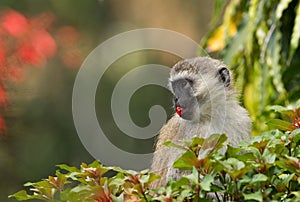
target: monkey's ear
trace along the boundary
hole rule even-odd
[[[218,72],[220,80],[221,81],[224,83],[225,87],[229,87],[230,83],[230,74],[229,70],[225,67],[223,67],[219,69]]]

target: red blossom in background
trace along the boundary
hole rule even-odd
[[[24,80],[23,69],[30,66],[37,67],[42,67],[47,64],[48,60],[57,56],[60,58],[64,66],[73,68],[75,67],[79,67],[82,61],[82,55],[80,50],[77,45],[79,41],[79,33],[73,26],[65,26],[58,28],[54,28],[55,16],[50,13],[43,13],[33,17],[26,17],[22,14],[12,9],[8,9],[0,13],[0,108],[3,109],[8,105],[7,94],[5,87],[5,81],[9,80],[15,82],[20,82]],[[2,115],[0,113],[0,134],[4,134],[6,127],[5,121]]]
[[[1,24],[4,29],[11,35],[16,37],[20,37],[23,34],[28,31],[29,25],[27,19],[21,14],[13,10],[8,10],[3,13],[3,16],[1,20]]]

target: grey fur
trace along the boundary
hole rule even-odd
[[[251,121],[247,112],[244,108],[240,106],[231,76],[231,72],[227,69],[225,64],[218,60],[207,57],[197,57],[195,58],[187,59],[180,61],[174,65],[170,73],[169,81],[171,90],[173,94],[179,92],[172,84],[181,79],[186,79],[192,82],[191,86],[193,90],[193,94],[197,99],[197,104],[192,106],[193,115],[192,119],[187,120],[175,114],[163,127],[160,132],[157,143],[151,168],[151,171],[161,175],[161,179],[156,181],[152,184],[153,188],[157,188],[166,185],[168,178],[178,178],[183,174],[172,168],[173,161],[180,156],[180,150],[167,147],[162,145],[165,141],[170,141],[181,144],[183,139],[190,139],[195,136],[203,137],[207,137],[212,134],[218,133],[220,134],[225,133],[228,137],[228,141],[232,146],[237,146],[240,141],[250,141],[251,125]]]

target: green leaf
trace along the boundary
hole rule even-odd
[[[261,202],[263,201],[263,199],[261,191],[256,191],[258,192],[248,194],[244,193],[243,192],[243,196],[245,197],[245,200],[253,200]]]
[[[280,160],[276,161],[276,165],[277,165],[281,168],[285,169],[291,172],[292,173],[297,173],[299,176],[300,172],[300,161],[296,158],[288,156],[285,157],[287,158],[280,158]]]
[[[276,12],[276,17],[278,21],[282,16],[283,12],[286,8],[287,8],[289,4],[292,0],[281,0],[277,7]]]
[[[222,12],[222,11],[224,4],[224,0],[216,0],[214,10],[213,16],[211,22],[213,24],[215,24],[218,20]]]
[[[237,32],[233,40],[228,45],[228,47],[225,53],[224,54],[223,59],[225,63],[230,64],[235,55],[236,55],[243,49],[247,39],[248,39],[250,30],[249,29],[249,24],[251,23],[245,23],[245,25],[240,28],[239,31],[240,32]]]
[[[300,128],[297,129],[292,131],[290,135],[293,137],[294,137],[300,134]]]
[[[204,140],[201,150],[200,150],[198,158],[200,159],[204,159],[210,155],[215,151],[223,147],[224,142],[227,140],[227,136],[224,134],[213,134],[209,136],[209,137]]]
[[[173,189],[183,186],[188,185],[186,186],[190,186],[190,183],[189,178],[188,180],[186,176],[183,177],[179,179],[180,180],[174,181],[172,183],[172,187]]]
[[[163,144],[164,146],[173,147],[178,149],[185,150],[183,151],[188,150],[186,148],[180,145],[174,143],[170,141],[165,142]]]
[[[292,124],[290,122],[279,119],[273,119],[269,121],[266,124],[273,129],[277,129],[285,131],[290,131],[294,128],[292,128]]]
[[[270,110],[274,110],[276,112],[280,112],[289,110],[287,108],[280,105],[274,105],[272,106],[271,106],[267,109]]]
[[[80,172],[80,170],[78,168],[69,166],[65,164],[60,164],[58,165],[57,166],[57,167],[63,170],[65,170],[71,172]]]
[[[198,161],[198,160],[194,152],[190,151],[186,151],[183,155],[174,162],[173,167],[176,168],[183,170],[192,170],[194,166],[197,167]]]
[[[262,174],[255,174],[252,178],[250,183],[253,184],[267,181],[268,179],[268,177],[266,175]]]
[[[294,117],[294,113],[295,114],[293,110],[287,108],[279,105],[275,105],[270,107],[269,106],[269,110],[275,110],[273,111],[278,112],[282,115],[288,118],[293,117]]]
[[[206,191],[210,191],[211,190],[211,186],[214,181],[214,178],[210,175],[205,175],[201,181],[200,184],[201,188]]]
[[[189,146],[192,147],[199,146],[200,145],[204,145],[202,144],[206,141],[205,140],[204,138],[196,137],[198,136],[194,137],[193,138]]]
[[[291,62],[291,58],[292,59],[297,48],[298,48],[300,36],[300,5],[298,2],[296,13],[296,18],[295,18],[293,30],[290,43],[290,59],[289,59]]]
[[[273,164],[275,162],[276,158],[276,154],[272,153],[271,153],[269,149],[265,149],[263,154],[262,157],[263,161],[264,159],[264,163],[269,164]]]
[[[249,166],[246,167],[245,163],[235,158],[230,158],[224,161],[219,161],[224,167],[224,169],[234,180],[241,177],[250,170],[251,170],[251,167]]]
[[[186,176],[184,176],[192,182],[196,184],[198,184],[199,178],[199,174],[196,168],[194,167],[193,166],[192,173]]]
[[[42,197],[35,195],[37,196],[30,195],[29,196],[25,190],[22,190],[12,195],[7,196],[10,198],[14,197],[15,198],[19,201],[22,201],[32,199],[42,199]]]

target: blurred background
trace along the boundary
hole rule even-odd
[[[119,33],[133,29],[150,27],[170,29],[183,34],[198,42],[208,33],[214,8],[214,1],[196,0],[185,1],[173,0],[146,0],[142,1],[98,0],[75,1],[71,0],[1,0],[0,5],[0,131],[0,201],[15,201],[6,197],[19,190],[25,182],[39,180],[55,173],[55,165],[64,163],[75,166],[79,166],[81,162],[90,162],[94,159],[85,149],[79,139],[75,129],[72,117],[72,90],[77,71],[87,55],[102,42]],[[105,119],[98,117],[105,133],[111,134],[114,139],[121,142],[122,132],[118,130],[112,119],[110,108],[110,100],[113,87],[122,76],[131,69],[143,64],[154,63],[171,66],[179,60],[176,56],[165,53],[150,51],[143,51],[127,55],[115,62],[100,81],[96,97],[96,108],[97,114],[104,114]],[[134,122],[141,127],[149,124],[148,116],[149,108],[155,104],[163,105],[170,117],[173,112],[170,92],[164,89],[156,86],[146,86],[133,95],[130,105],[130,113]],[[140,146],[138,142],[128,140],[127,149],[131,151]],[[143,148],[145,153],[153,151],[153,138]]]

